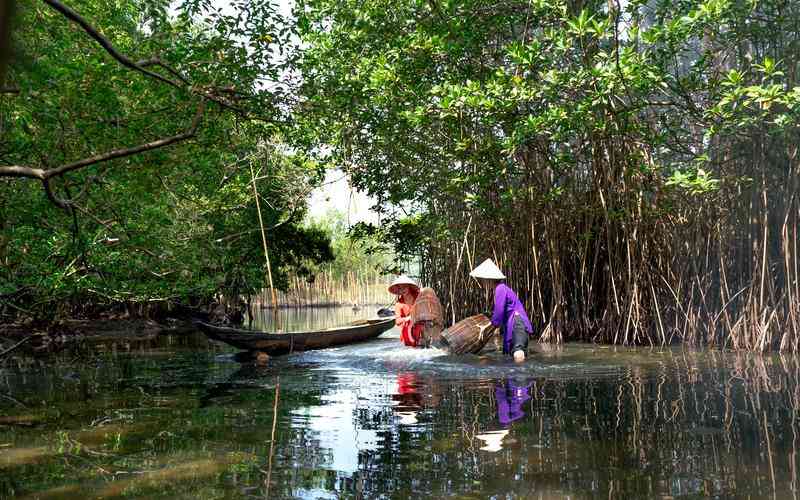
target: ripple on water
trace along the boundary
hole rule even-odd
[[[379,339],[372,342],[304,353],[296,355],[294,362],[317,363],[317,370],[333,370],[343,372],[351,370],[386,373],[409,371],[437,375],[445,379],[460,379],[515,376],[559,378],[604,377],[618,377],[631,360],[623,356],[610,360],[605,356],[596,356],[594,349],[572,349],[566,353],[561,349],[534,350],[525,362],[518,364],[497,351],[478,355],[453,356],[440,349],[415,349],[404,346],[394,339]]]

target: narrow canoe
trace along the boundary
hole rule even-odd
[[[272,333],[218,326],[198,321],[195,325],[211,339],[223,342],[242,350],[251,351],[260,351],[272,355],[286,354],[294,352],[319,349],[365,341],[377,337],[394,326],[395,322],[394,318],[375,319],[361,320],[346,326],[308,332]]]

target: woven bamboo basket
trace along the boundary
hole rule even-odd
[[[433,345],[446,350],[453,354],[460,355],[468,353],[476,354],[481,351],[486,344],[492,337],[496,329],[491,325],[491,321],[483,314],[480,314],[463,319],[442,332],[440,340]]]
[[[427,287],[420,290],[412,309],[411,314],[413,324],[422,323],[423,327],[421,346],[428,347],[439,342],[443,326],[443,317],[441,304],[433,289]]]
[[[416,299],[411,311],[412,321],[415,323],[422,321],[432,321],[441,325],[443,324],[443,317],[441,304],[433,289],[427,287],[421,289]]]

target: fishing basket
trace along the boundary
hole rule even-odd
[[[440,341],[441,334],[443,327],[443,317],[441,303],[432,288],[426,288],[421,289],[412,308],[411,315],[413,324],[422,324],[423,327],[420,342],[420,347],[428,347]]]
[[[492,336],[496,330],[492,325],[490,320],[484,314],[480,314],[463,319],[442,332],[440,340],[434,346],[447,350],[452,354],[460,355],[468,353],[476,354],[481,351]]]
[[[443,316],[441,303],[432,288],[425,287],[421,289],[415,300],[411,313],[413,323],[425,321],[430,321],[443,326]]]

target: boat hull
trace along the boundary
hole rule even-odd
[[[202,322],[196,322],[199,329],[205,333],[208,338],[223,342],[241,350],[265,352],[270,355],[278,355],[311,350],[321,349],[365,341],[375,338],[392,328],[395,323],[394,318],[364,320],[356,324],[325,330],[309,332],[274,333],[259,332],[234,328],[217,326]]]

